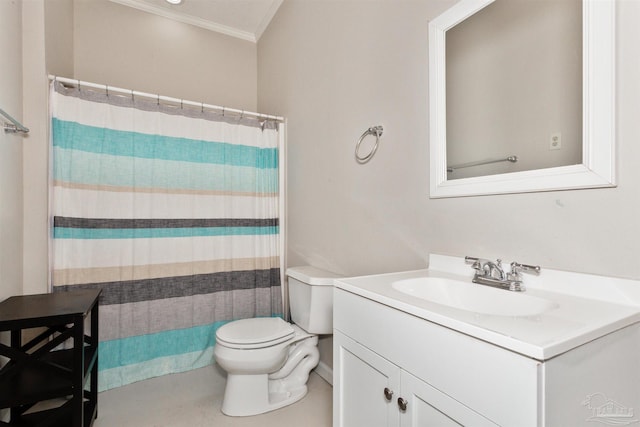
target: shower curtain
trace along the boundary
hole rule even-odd
[[[201,108],[190,108],[85,88],[69,88],[54,80],[50,91],[52,169],[51,204],[52,230],[51,256],[53,293],[85,288],[100,288],[99,389],[104,390],[156,376],[198,368],[212,363],[216,329],[230,320],[249,317],[282,315],[279,220],[278,123],[243,117],[232,118]]]

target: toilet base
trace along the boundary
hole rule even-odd
[[[228,349],[224,347],[217,348],[218,362],[223,369],[227,368],[227,380],[224,398],[221,410],[225,414],[231,416],[251,416],[275,410],[294,403],[303,398],[307,392],[307,383],[311,370],[319,363],[318,337],[298,330],[295,341],[288,344],[287,353],[283,358],[282,364],[275,372],[267,373],[247,373],[246,367],[233,365],[230,361],[234,356],[241,356],[244,350]],[[261,359],[254,355],[256,360]],[[230,369],[231,367],[240,369]]]
[[[225,415],[232,416],[249,416],[261,414],[287,406],[296,402],[304,397],[307,393],[308,387],[304,385],[292,390],[286,391],[269,390],[269,383],[274,380],[269,380],[269,374],[259,375],[238,375],[228,374],[224,398],[221,410]]]

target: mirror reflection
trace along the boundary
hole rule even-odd
[[[582,152],[583,129],[582,32],[582,0],[497,0],[446,31],[446,152],[448,180],[579,164],[583,163]]]

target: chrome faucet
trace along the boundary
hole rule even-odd
[[[497,259],[495,263],[487,260],[484,264],[483,268],[484,276],[492,278],[499,280],[505,280],[506,275],[502,267],[501,260]]]
[[[472,282],[475,283],[495,287],[512,291],[524,291],[525,289],[522,280],[521,272],[526,272],[536,274],[540,273],[540,267],[512,262],[510,265],[511,271],[507,273],[503,270],[500,258],[495,262],[485,259],[466,256],[464,262],[470,263],[475,272]]]

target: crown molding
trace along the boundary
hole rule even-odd
[[[146,12],[184,23],[196,26],[209,30],[254,43],[256,43],[259,37],[256,34],[206,20],[174,12],[170,10],[143,2],[139,0],[111,0],[109,1],[127,6]],[[260,26],[260,34],[265,30],[270,20],[275,14],[283,0],[277,0],[269,10],[269,15],[266,16]]]
[[[277,12],[284,0],[273,0],[269,9],[263,18],[256,30],[255,38],[257,42],[261,37],[264,32]]]

